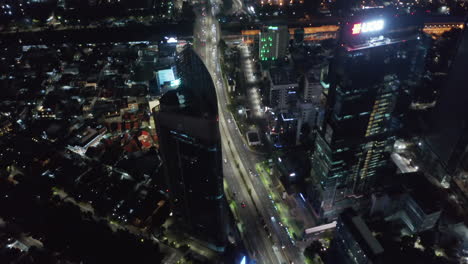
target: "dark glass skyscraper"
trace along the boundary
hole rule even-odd
[[[377,177],[379,170],[387,165],[395,133],[401,127],[401,120],[411,100],[412,88],[419,82],[423,69],[426,50],[421,32],[422,23],[417,23],[414,17],[395,17],[395,15],[374,15],[356,16],[342,27],[339,39],[340,45],[329,68],[330,87],[326,95],[325,116],[320,124],[312,159],[314,187],[313,195],[314,209],[325,217],[334,217],[339,210],[348,206],[349,197],[356,197],[371,190]]]
[[[467,23],[458,46],[458,50],[451,67],[447,81],[441,90],[440,96],[429,125],[429,129],[420,145],[425,154],[425,162],[428,170],[435,172],[434,175],[441,180],[446,176],[453,176],[460,167],[465,167],[464,170],[468,169],[468,98],[468,91],[466,87],[468,80],[467,70],[468,66],[468,31],[466,28]]]
[[[155,120],[160,143],[160,149],[174,215],[189,233],[210,243],[214,249],[222,251],[226,242],[225,221],[225,206],[223,186],[222,161],[221,143],[218,122],[218,110],[214,84],[208,71],[196,53],[191,48],[187,48],[178,55],[177,66],[177,72],[180,79],[180,85],[178,89],[169,91],[163,95],[160,101],[160,111],[156,113]]]

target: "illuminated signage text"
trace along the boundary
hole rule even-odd
[[[370,32],[379,31],[383,29],[384,25],[384,21],[382,20],[374,20],[376,21],[372,21],[363,23],[357,23],[353,25],[352,32],[353,35]]]

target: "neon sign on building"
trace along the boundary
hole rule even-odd
[[[379,31],[383,29],[384,27],[384,20],[374,20],[376,21],[372,21],[363,23],[358,23],[354,24],[352,30],[352,34],[355,35],[363,33]]]

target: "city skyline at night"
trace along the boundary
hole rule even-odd
[[[466,79],[468,7],[463,0],[407,1],[307,0],[303,1],[197,0],[0,0],[0,263],[90,263],[338,264],[393,263],[456,264],[468,262],[468,143],[465,106],[468,99]]]

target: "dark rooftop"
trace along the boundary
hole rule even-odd
[[[297,81],[296,74],[292,71],[288,69],[280,68],[272,68],[271,67],[270,72],[271,79],[274,85],[281,85],[288,84],[297,83]]]
[[[351,233],[353,234],[353,237],[364,251],[369,258],[371,259],[384,252],[384,250],[382,246],[372,234],[367,225],[363,220],[354,210],[349,208],[340,215],[340,219]]]

